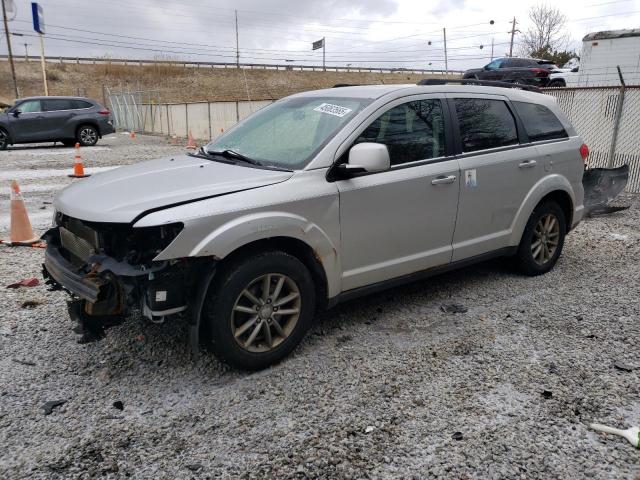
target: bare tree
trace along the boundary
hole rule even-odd
[[[523,33],[521,40],[521,52],[525,55],[535,57],[541,56],[540,54],[544,52],[559,51],[564,50],[569,46],[570,38],[566,31],[567,17],[557,8],[544,4],[540,4],[530,8],[528,16],[532,25],[527,31]]]

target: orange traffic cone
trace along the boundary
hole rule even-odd
[[[197,149],[197,146],[194,141],[191,130],[189,130],[188,135],[188,142],[186,148],[189,149]]]
[[[12,245],[30,245],[39,241],[39,237],[35,236],[28,215],[18,184],[15,180],[11,182],[11,192],[10,197],[11,205],[10,234],[10,240]]]
[[[130,133],[130,137],[132,140],[136,139],[136,135],[135,131],[132,130]]]
[[[74,170],[73,174],[69,174],[68,176],[74,178],[82,178],[90,176],[90,174],[85,174],[83,165],[82,160],[80,154],[80,146],[77,142],[75,146],[76,152],[74,162]]]

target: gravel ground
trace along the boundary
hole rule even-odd
[[[178,323],[155,325],[136,319],[108,331],[106,340],[88,345],[75,344],[62,292],[49,292],[43,286],[5,290],[0,303],[0,478],[176,478],[584,478],[640,478],[640,453],[624,440],[588,430],[591,421],[627,428],[640,423],[638,340],[640,336],[640,196],[625,196],[619,202],[633,205],[628,211],[583,222],[569,237],[558,266],[547,275],[529,279],[513,273],[506,262],[494,261],[345,304],[323,314],[301,346],[283,363],[260,373],[234,372],[207,355],[194,361],[188,353],[184,326]],[[115,137],[102,143],[111,149],[87,153],[99,167],[177,151],[156,138],[141,138],[133,145],[128,138]],[[30,275],[40,278],[41,250],[0,247],[0,281],[2,286]],[[23,154],[0,156],[4,177],[6,168],[64,169],[71,160]],[[33,207],[50,200],[52,192],[42,187],[27,194]],[[468,307],[467,313],[444,313],[439,307],[454,302]],[[41,407],[50,400],[67,400],[47,416]],[[53,185],[68,183],[66,177],[45,179]],[[45,180],[26,179],[22,185],[38,185]]]

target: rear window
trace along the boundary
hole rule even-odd
[[[93,107],[94,106],[90,103],[86,101],[80,100],[71,100],[74,109],[84,109]]]
[[[545,106],[537,104],[522,102],[512,102],[517,113],[524,124],[525,130],[528,136],[531,141],[537,141],[566,138],[568,135],[562,124],[553,112]]]
[[[504,101],[474,98],[454,100],[458,119],[463,152],[472,152],[485,149],[514,145],[518,143],[518,138],[515,120],[509,109]]]

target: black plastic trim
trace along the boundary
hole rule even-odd
[[[98,286],[84,281],[83,276],[77,273],[71,263],[66,260],[60,253],[57,247],[52,244],[48,244],[45,254],[44,261],[44,268],[51,278],[65,289],[85,300],[91,303],[97,302],[100,291]]]

